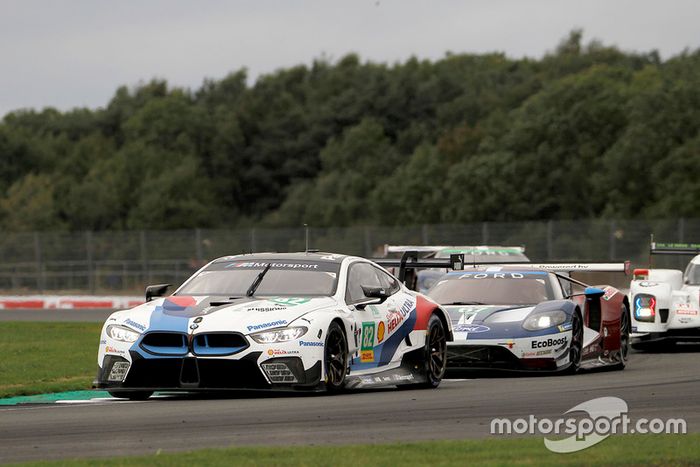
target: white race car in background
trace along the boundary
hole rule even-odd
[[[679,341],[700,341],[700,254],[700,244],[662,244],[651,241],[650,255],[696,255],[687,266],[685,272],[672,269],[635,269],[629,292],[629,300],[631,305],[632,331],[632,346],[636,348],[644,348],[653,343],[673,344]]]
[[[114,396],[135,399],[145,399],[155,391],[205,391],[241,388],[264,389],[337,389],[401,385],[436,388],[444,375],[446,360],[446,341],[453,339],[448,314],[431,300],[410,290],[379,266],[363,258],[323,253],[266,253],[224,257],[213,261],[198,271],[170,296],[161,299],[168,285],[147,287],[146,304],[112,314],[103,326],[98,353],[98,375],[94,387],[107,390]]]

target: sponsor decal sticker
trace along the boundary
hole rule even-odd
[[[525,275],[521,273],[466,273],[461,275],[458,279],[484,279],[488,278],[499,279],[521,279],[525,277]]]
[[[486,332],[490,330],[489,326],[470,324],[460,324],[454,327],[454,331],[459,332],[466,332],[475,333]]]
[[[283,306],[275,306],[271,307],[251,307],[246,309],[246,311],[251,312],[266,312],[281,311],[285,311],[287,308]]]
[[[271,268],[288,269],[318,269],[318,264],[302,263],[284,263],[274,262],[270,263],[264,262],[241,262],[237,263],[232,263],[226,266],[226,268],[265,268],[269,263]]]
[[[568,331],[571,330],[572,326],[572,323],[565,323],[563,324],[558,326],[558,329],[562,332]]]
[[[269,299],[270,302],[275,303],[280,305],[293,306],[301,305],[307,303],[311,300],[310,298],[298,297],[278,297],[276,298]]]
[[[297,350],[275,349],[268,349],[267,351],[267,355],[273,357],[271,356],[289,355],[293,355],[301,353]]]
[[[124,350],[120,350],[108,345],[108,346],[105,347],[105,352],[109,353],[124,354]]]
[[[560,338],[549,338],[545,340],[535,341],[531,341],[531,348],[534,349],[538,348],[551,347],[560,345],[564,345],[567,343],[567,339],[565,336]]]
[[[362,325],[361,358],[361,362],[374,362],[374,343],[375,327],[375,323],[371,322],[363,322]]]
[[[142,324],[136,322],[130,319],[126,319],[123,324],[125,324],[141,331],[145,331],[146,330],[146,326]]]
[[[373,362],[374,360],[374,351],[372,350],[364,350],[362,351],[361,352],[361,362]]]
[[[498,343],[498,345],[501,345],[506,347],[509,349],[513,349],[514,345],[515,345],[514,341],[510,340],[509,341],[501,343]]]
[[[376,306],[372,305],[370,305],[367,307],[372,313],[372,314],[375,318],[379,318],[381,316],[379,311]]]
[[[119,382],[123,381],[129,368],[130,364],[127,362],[115,362],[108,376],[108,381],[114,381]]]
[[[602,298],[602,299],[607,301],[610,300],[613,296],[617,294],[617,290],[611,287],[606,287],[604,290],[604,294]]]
[[[386,317],[387,319],[387,324],[388,332],[391,333],[397,328],[410,313],[414,307],[414,302],[408,300],[397,310],[389,310]]]
[[[377,332],[377,342],[380,343],[382,342],[385,336],[385,325],[383,321],[380,321],[378,325]]]
[[[323,342],[305,341],[299,340],[299,345],[303,347],[323,347],[324,343]]]
[[[287,324],[287,320],[276,320],[278,321],[273,321],[271,322],[254,325],[248,325],[247,328],[248,331],[253,331],[270,328],[273,327],[283,326]]]

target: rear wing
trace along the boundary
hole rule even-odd
[[[627,275],[630,273],[630,261],[619,263],[535,263],[507,262],[491,263],[470,261],[465,265],[464,254],[451,254],[449,259],[435,258],[418,258],[418,251],[405,251],[401,259],[373,259],[377,264],[387,267],[399,268],[398,277],[400,281],[405,282],[407,269],[428,268],[442,268],[456,270],[464,270],[466,266],[482,266],[495,267],[512,265],[521,269],[544,270],[554,272],[621,272]]]
[[[700,244],[694,243],[662,243],[654,241],[654,236],[652,233],[651,237],[649,253],[649,268],[653,268],[653,255],[696,255],[700,254]],[[646,280],[648,276],[648,269],[636,269],[634,274],[636,280],[638,275],[640,277],[638,278]]]
[[[524,246],[495,246],[491,245],[469,246],[441,245],[392,245],[384,244],[384,252],[385,256],[391,253],[403,253],[409,251],[427,254],[434,253],[445,250],[454,250],[454,253],[462,253],[468,255],[477,255],[486,254],[490,252],[507,252],[511,254],[524,254],[525,250]]]
[[[650,247],[650,254],[653,255],[661,254],[668,255],[695,255],[700,254],[700,244],[690,243],[659,243],[652,240]]]

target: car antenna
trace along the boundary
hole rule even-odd
[[[309,233],[308,224],[304,223],[306,224],[303,224],[305,229],[305,253],[309,254]]]

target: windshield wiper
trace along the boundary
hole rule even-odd
[[[454,302],[441,304],[446,306],[455,305],[487,305],[486,303],[477,301],[456,301]]]
[[[265,267],[257,276],[246,292],[246,296],[249,297],[253,296],[257,288],[260,284],[263,278],[267,272],[270,268],[272,263],[268,263]]]

